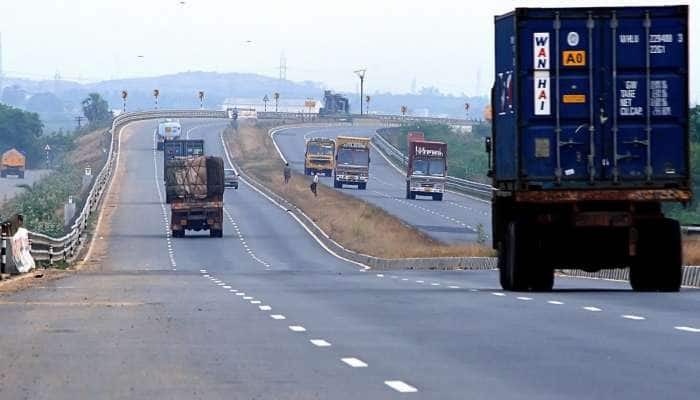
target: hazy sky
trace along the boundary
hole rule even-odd
[[[253,72],[277,77],[281,52],[287,56],[287,79],[319,81],[336,90],[355,90],[358,81],[352,70],[367,67],[366,87],[370,90],[408,92],[415,77],[417,86],[435,86],[448,93],[486,94],[492,78],[493,58],[493,15],[505,13],[519,6],[565,6],[612,5],[610,1],[560,1],[376,0],[325,1],[321,0],[288,1],[274,0],[186,0],[184,6],[177,0],[0,0],[0,27],[3,49],[3,67],[7,74],[49,79],[58,71],[65,79],[78,78],[92,80],[164,74],[192,70],[231,72]],[[700,66],[698,52],[691,47],[691,75],[697,76]],[[664,1],[633,1],[617,0],[616,5],[660,4]],[[694,100],[700,99],[700,89],[695,78],[691,86]],[[691,7],[691,21],[698,21],[698,7]],[[695,45],[697,29],[691,28],[691,46]]]

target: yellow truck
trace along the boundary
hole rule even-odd
[[[337,136],[336,141],[335,166],[334,173],[334,188],[342,188],[344,184],[357,185],[359,190],[365,190],[369,179],[370,147],[370,139],[366,137]]]
[[[334,164],[335,142],[329,138],[311,138],[306,141],[306,146],[304,170],[305,175],[312,175],[315,173],[331,176],[334,169]]]
[[[6,178],[9,175],[14,175],[23,180],[25,174],[26,166],[26,157],[22,153],[17,150],[13,148],[3,153],[1,161],[0,170],[0,177]]]

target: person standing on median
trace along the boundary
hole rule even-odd
[[[318,173],[315,172],[314,175],[313,180],[310,186],[311,190],[315,197],[317,196],[317,188],[319,180]]]
[[[291,177],[291,167],[290,169],[289,164],[287,161],[283,170],[284,182],[287,185]]]

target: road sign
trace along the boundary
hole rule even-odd
[[[306,100],[304,104],[304,107],[309,108],[315,108],[316,106],[316,101],[314,100]]]
[[[45,144],[47,145],[44,148],[44,149],[46,152],[51,151],[51,148],[49,144]]]

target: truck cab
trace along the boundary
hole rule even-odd
[[[442,201],[445,188],[445,184],[447,173],[447,144],[442,142],[432,141],[425,141],[422,132],[409,132],[408,139],[408,158],[406,184],[406,199],[415,199],[416,195],[429,196],[434,200]]]
[[[335,163],[334,176],[334,188],[342,188],[344,184],[357,185],[359,190],[365,190],[369,177],[369,172],[370,156],[369,152],[370,146],[370,139],[366,137],[337,136],[336,141]]]
[[[163,150],[165,141],[167,141],[179,139],[181,134],[181,125],[179,121],[170,119],[160,121],[155,133],[157,137],[157,150]]]
[[[335,143],[331,138],[312,138],[306,141],[306,146],[304,170],[305,175],[313,175],[314,173],[318,173],[331,176],[335,165],[334,161]]]
[[[2,159],[0,169],[0,176],[4,178],[10,175],[14,175],[21,179],[24,178],[25,171],[26,167],[26,157],[19,151],[13,148],[7,151],[2,155]]]

